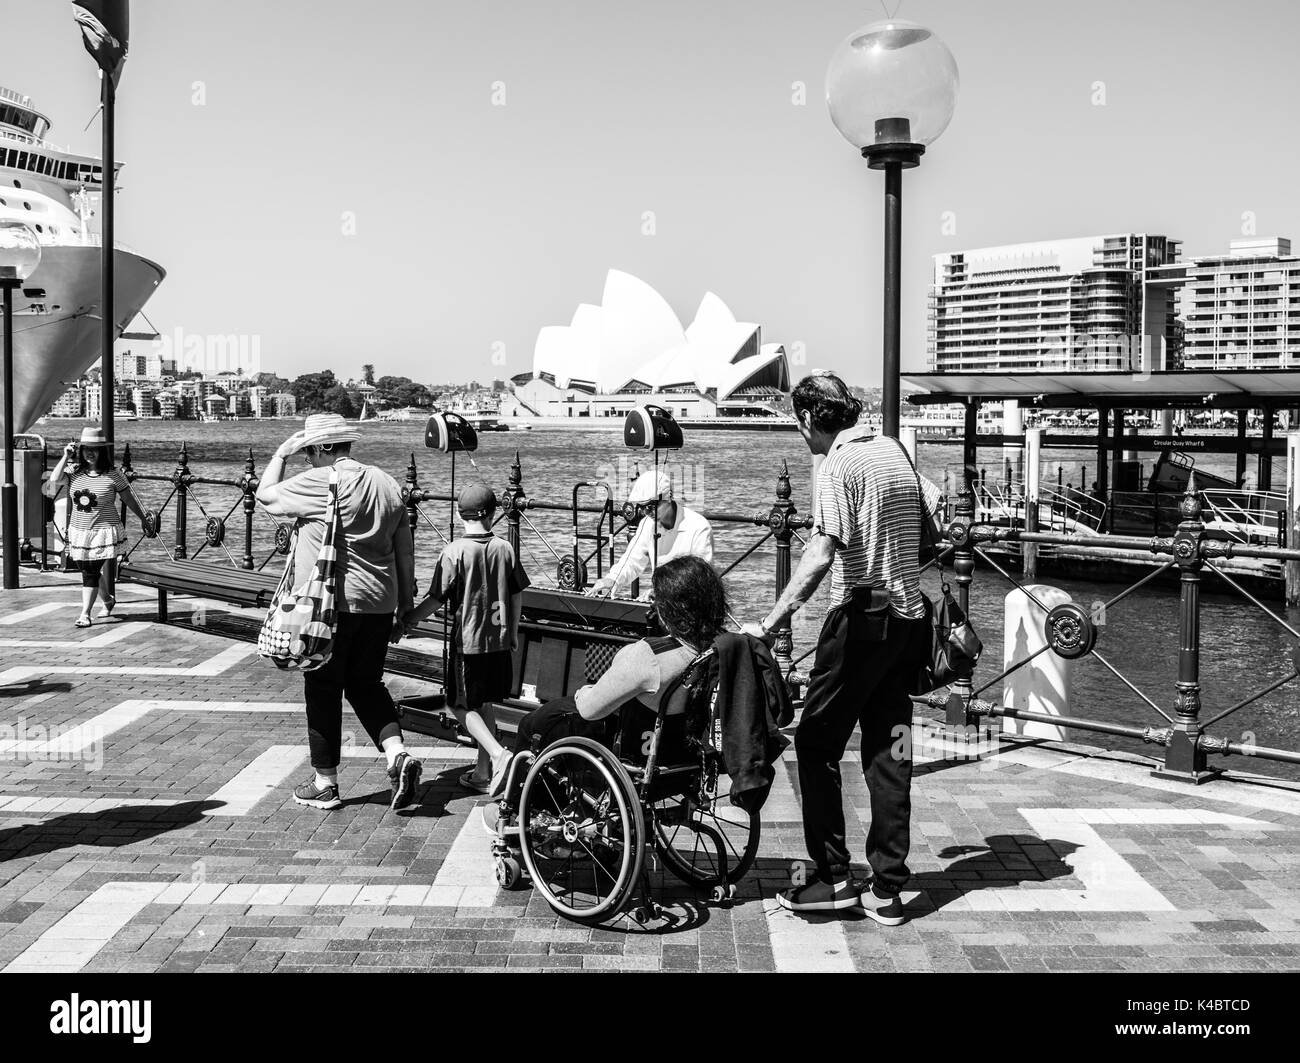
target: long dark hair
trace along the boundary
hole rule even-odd
[[[659,619],[670,634],[700,651],[707,649],[724,629],[726,614],[726,593],[721,579],[710,564],[695,556],[684,556],[670,560],[655,570],[653,575],[654,605]]]
[[[78,451],[75,472],[79,474],[93,471],[99,473],[107,473],[115,467],[114,457],[111,446],[99,446],[91,447],[79,446]],[[93,463],[87,460],[87,451],[94,455]]]

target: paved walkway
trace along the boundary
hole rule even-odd
[[[0,971],[127,971],[543,968],[547,970],[874,971],[1300,970],[1300,793],[1294,787],[1237,781],[1192,788],[1151,778],[1143,763],[1090,749],[1009,745],[980,762],[934,759],[919,764],[914,788],[914,872],[906,926],[886,930],[860,917],[796,920],[774,903],[803,853],[792,752],[766,808],[761,856],[733,908],[703,905],[671,879],[661,885],[671,922],[648,930],[627,922],[592,930],[559,920],[532,891],[506,893],[495,886],[476,800],[454,785],[470,751],[427,745],[420,807],[409,817],[387,812],[387,776],[355,721],[343,773],[346,806],[328,815],[295,805],[289,791],[308,769],[298,679],[257,660],[251,647],[194,629],[154,625],[152,594],[124,587],[116,619],[81,632],[72,626],[79,589],[66,578],[23,572],[24,589],[0,597]],[[861,852],[868,798],[853,755],[844,772],[856,848]],[[395,691],[415,692],[420,684],[394,679]]]

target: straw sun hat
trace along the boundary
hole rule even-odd
[[[299,451],[309,446],[319,446],[331,444],[358,441],[361,434],[340,415],[336,413],[312,414],[306,418],[301,439],[296,446]]]

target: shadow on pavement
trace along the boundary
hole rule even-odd
[[[176,829],[193,825],[203,820],[205,812],[222,807],[222,801],[203,800],[177,803],[171,806],[125,805],[102,811],[59,815],[36,823],[0,829],[0,863],[16,858],[37,856],[80,845],[116,847],[150,839]]]

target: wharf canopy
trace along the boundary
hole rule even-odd
[[[704,296],[690,325],[684,327],[665,299],[650,285],[624,272],[609,270],[600,306],[580,304],[568,326],[545,326],[539,332],[535,346],[533,371],[513,377],[515,410],[503,403],[503,413],[523,416],[618,417],[647,402],[664,405],[677,417],[767,417],[777,413],[777,403],[790,391],[790,373],[784,345],[762,342],[760,325],[738,321],[723,301],[711,291]]]

